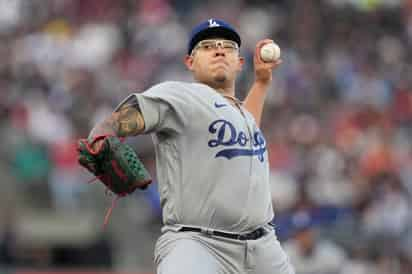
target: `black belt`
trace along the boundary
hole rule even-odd
[[[196,232],[203,233],[209,235],[218,236],[232,239],[241,240],[254,240],[258,239],[264,235],[265,235],[266,231],[263,227],[259,228],[251,232],[242,234],[229,233],[220,231],[195,227],[184,226],[178,231],[181,232]]]

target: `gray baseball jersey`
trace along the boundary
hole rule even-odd
[[[164,225],[189,225],[234,232],[250,231],[272,220],[273,214],[270,191],[268,159],[265,140],[252,115],[245,109],[231,105],[227,99],[210,87],[199,83],[165,82],[152,87],[144,92],[130,95],[136,97],[145,121],[145,133],[152,133],[155,149],[157,173],[157,178],[163,213]]]

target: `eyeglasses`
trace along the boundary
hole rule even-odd
[[[208,51],[218,49],[219,46],[224,50],[228,52],[232,52],[238,50],[239,48],[237,43],[233,41],[229,40],[220,40],[211,39],[207,40],[203,40],[198,43],[193,49],[191,53],[191,56],[193,56],[196,50],[201,49],[205,51]]]

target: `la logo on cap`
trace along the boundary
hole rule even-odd
[[[220,26],[214,19],[209,19],[208,21],[209,23],[209,27],[219,27]]]

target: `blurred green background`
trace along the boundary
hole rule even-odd
[[[243,99],[253,80],[252,55],[256,41],[269,37],[281,46],[283,63],[277,71],[265,108],[262,129],[266,137],[270,157],[272,193],[276,214],[277,233],[299,274],[412,274],[412,220],[411,216],[412,164],[412,0],[253,0],[199,1],[165,0],[0,0],[0,160],[0,273],[20,273],[24,270],[54,273],[61,271],[102,271],[124,273],[150,273],[154,271],[152,260],[154,243],[160,232],[161,214],[155,182],[149,189],[119,200],[107,228],[103,230],[103,217],[112,200],[100,184],[86,184],[92,177],[76,164],[76,139],[86,136],[94,123],[109,113],[129,93],[143,91],[153,84],[166,80],[192,81],[182,62],[190,29],[196,24],[211,17],[224,19],[236,26],[243,39],[242,51],[247,63],[237,82],[237,96]],[[155,171],[153,150],[149,136],[128,139],[154,175]]]

